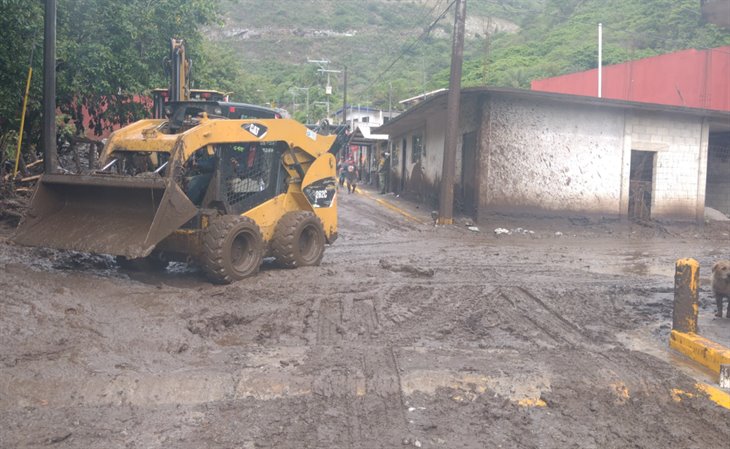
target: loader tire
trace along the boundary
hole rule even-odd
[[[314,213],[307,211],[296,211],[285,214],[277,223],[271,243],[271,253],[275,258],[278,264],[287,268],[293,268],[301,266],[315,266],[320,264],[324,254],[325,236],[322,223]]]
[[[255,222],[247,217],[232,215],[225,215],[211,219],[211,220],[203,235],[203,248],[201,260],[202,267],[210,280],[215,283],[226,284],[243,279],[258,272],[263,256],[263,243],[261,233]]]

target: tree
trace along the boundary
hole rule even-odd
[[[217,0],[57,0],[57,103],[60,110],[72,118],[79,133],[90,127],[98,134],[116,124],[125,124],[146,115],[146,107],[134,99],[137,95],[148,93],[153,87],[167,87],[162,60],[168,55],[170,38],[185,38],[188,54],[201,55],[205,52],[203,28],[220,20]],[[0,40],[0,138],[18,129],[23,93],[31,54],[35,48],[34,74],[26,119],[26,144],[35,147],[39,141],[42,93],[42,54],[44,0],[0,0],[0,24],[7,39]],[[213,74],[208,80],[230,76],[240,77],[236,68],[233,72]],[[82,119],[85,112],[92,118],[86,124]]]
[[[167,83],[163,76],[163,60],[168,53],[170,38],[184,38],[188,54],[202,53],[202,27],[219,19],[217,2],[210,0],[129,0],[122,2],[115,0],[59,0],[58,55],[62,62],[58,74],[58,97],[61,110],[71,115],[78,129],[92,128],[97,135],[116,124],[123,125],[143,116],[147,108],[134,97],[156,87],[166,87]],[[86,110],[91,118],[87,124],[82,121]]]
[[[42,59],[43,13],[42,3],[37,1],[29,2],[25,0],[0,0],[0,28],[6,38],[0,39],[0,138],[11,131],[17,131],[19,127],[21,109],[30,60],[31,53],[36,49],[33,65],[35,74],[32,85],[28,116],[36,115],[41,101],[42,82],[39,71],[42,67]]]

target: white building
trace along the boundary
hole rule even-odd
[[[463,89],[461,93],[460,134],[456,158],[455,203],[465,213],[477,219],[492,212],[584,215],[691,220],[703,220],[706,205],[730,214],[730,153],[730,113],[696,109],[512,89],[481,88]],[[388,135],[391,152],[391,189],[437,206],[441,175],[446,124],[447,91],[428,98],[375,131]]]
[[[350,142],[344,154],[338,155],[342,159],[355,161],[363,181],[372,182],[372,174],[377,166],[377,161],[381,151],[386,147],[388,136],[384,134],[378,134],[373,131],[389,121],[391,117],[397,116],[398,112],[390,112],[358,105],[351,105],[347,107],[345,116],[351,132]],[[335,112],[333,119],[333,123],[341,123],[343,119],[343,108]]]
[[[373,128],[376,128],[386,123],[393,117],[397,116],[399,113],[394,111],[390,112],[365,106],[355,105],[348,105],[345,111],[347,123],[350,124],[350,129],[354,130],[358,124],[364,124]],[[334,112],[332,119],[332,123],[343,123],[343,107]]]

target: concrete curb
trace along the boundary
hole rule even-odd
[[[719,375],[721,365],[726,364],[730,364],[730,349],[710,340],[693,333],[686,333],[672,330],[670,336],[670,347],[675,350],[685,355],[700,364],[708,368]]]
[[[387,208],[392,210],[402,215],[412,221],[416,222],[420,224],[426,224],[426,221],[420,219],[409,213],[397,206],[389,202],[379,198],[375,197],[369,193],[361,189],[356,187],[355,191],[358,193],[371,199]]]
[[[697,384],[696,388],[702,392],[707,395],[707,397],[718,405],[726,409],[730,409],[730,394],[722,390],[710,385],[704,384]]]

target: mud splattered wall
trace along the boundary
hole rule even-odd
[[[693,112],[657,110],[647,106],[566,96],[527,93],[518,91],[480,90],[472,89],[462,94],[456,161],[455,185],[460,188],[462,169],[462,141],[465,133],[473,133],[469,139],[476,139],[476,173],[470,172],[478,186],[468,200],[477,203],[477,220],[493,212],[518,213],[595,215],[612,218],[627,217],[631,199],[638,196],[630,187],[632,151],[640,151],[649,153],[650,181],[642,181],[642,196],[651,207],[650,218],[692,220],[701,219],[704,210],[709,128],[708,119]],[[399,178],[404,167],[405,191],[417,199],[433,205],[437,204],[442,167],[446,120],[445,94],[426,107],[404,114],[390,130],[391,144],[407,142],[406,164],[394,167],[394,175]],[[424,149],[420,159],[413,160],[413,135],[422,135]],[[719,170],[730,170],[729,165]],[[724,171],[713,179],[728,173]]]
[[[684,219],[695,220],[699,212],[700,218],[704,204],[707,143],[707,126],[703,127],[702,118],[690,117],[673,114],[641,111],[637,110],[627,116],[631,149],[656,153],[654,167],[651,209],[651,217],[659,219]]]
[[[405,153],[406,160],[405,187],[406,193],[434,207],[438,206],[438,201],[443,163],[443,152],[445,143],[446,115],[445,105],[438,105],[425,113],[423,121],[411,126],[407,130],[392,134],[390,140],[392,144],[397,144],[400,152],[399,156],[403,158],[402,143],[405,138],[407,149]],[[480,124],[481,96],[475,95],[471,97],[461,96],[460,128],[457,137],[455,183],[459,185],[461,174],[461,152],[462,138],[465,133],[477,131]],[[414,136],[421,136],[422,146],[420,158],[413,160],[414,142]],[[397,179],[401,177],[402,164],[400,163],[393,167],[393,172]]]
[[[482,132],[482,151],[488,152],[487,157],[482,156],[482,188],[486,188],[480,199],[480,209],[509,212],[530,211],[565,211],[618,216],[620,212],[624,126],[624,112],[618,109],[543,101],[532,101],[492,96]]]

